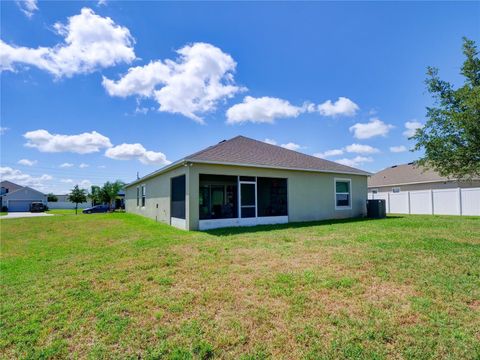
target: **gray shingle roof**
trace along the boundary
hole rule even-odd
[[[207,163],[274,168],[280,168],[294,170],[300,170],[360,175],[368,176],[372,174],[368,172],[337,163],[283,148],[275,145],[271,145],[263,142],[242,136],[238,136],[228,140],[224,140],[217,144],[190,155],[160,169],[144,176],[126,185],[126,188],[139,183],[147,179],[169,171],[187,162]]]
[[[433,170],[427,169],[417,166],[413,163],[409,163],[390,167],[380,171],[370,177],[368,181],[368,187],[378,187],[403,184],[442,181],[446,181],[450,179],[443,177]]]
[[[306,170],[332,172],[366,175],[371,175],[368,172],[337,163],[283,148],[279,146],[269,144],[242,136],[238,136],[229,140],[225,140],[217,144],[186,157],[185,160],[195,162],[206,162],[243,165],[263,166],[267,167]]]

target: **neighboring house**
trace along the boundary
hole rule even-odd
[[[237,136],[195,153],[131,183],[126,186],[125,203],[127,212],[135,213],[188,230],[202,230],[230,226],[242,226],[357,217],[366,215],[367,185],[367,172],[241,136]]]
[[[53,202],[48,202],[48,205],[47,203],[49,209],[75,209],[75,203],[70,202],[68,199],[69,194],[64,194],[60,195],[54,195],[57,197],[57,201]],[[78,206],[79,209],[83,209],[91,206],[91,202],[85,202],[83,203],[79,203]]]
[[[69,202],[68,197],[70,195],[66,194],[61,194],[63,195],[55,195],[57,198],[57,202]]]
[[[1,207],[6,206],[9,212],[30,211],[30,204],[33,202],[41,202],[47,205],[47,195],[34,189],[27,186],[23,186],[13,183],[9,181],[3,181],[0,183],[1,193]]]
[[[480,187],[480,179],[469,181],[461,181],[447,178],[442,176],[433,170],[417,166],[413,163],[399,165],[395,165],[380,171],[370,177],[368,181],[368,191],[373,194],[377,193],[390,192],[397,193],[401,191],[409,191],[437,189],[462,188],[471,188]]]

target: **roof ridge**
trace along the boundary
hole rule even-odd
[[[283,150],[288,151],[305,156],[318,160],[318,159],[329,163],[332,164],[338,165],[339,163],[329,160],[312,155],[304,153],[299,151],[286,148],[279,145],[271,144],[264,141],[258,140],[239,135],[239,136],[236,137],[241,137],[261,143],[270,146],[277,148],[279,148]],[[341,165],[348,168],[355,170],[360,170],[362,169],[357,169],[346,165],[340,164]],[[234,138],[230,139],[233,140]]]
[[[207,151],[215,148],[226,142],[228,142],[240,137],[247,138],[241,135],[238,135],[234,137],[227,140],[225,140],[225,139],[213,145],[211,145],[194,153],[191,154],[184,157],[183,160],[187,160],[192,157],[199,155]]]

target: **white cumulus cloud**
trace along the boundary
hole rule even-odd
[[[380,150],[369,145],[359,144],[355,143],[345,147],[345,151],[349,153],[368,154],[378,153],[379,151]]]
[[[261,123],[274,123],[275,119],[291,117],[296,117],[304,111],[302,107],[295,106],[291,104],[286,100],[270,97],[265,97],[255,98],[250,96],[246,96],[242,103],[236,104],[229,108],[226,113],[228,124],[237,124],[246,122]]]
[[[34,176],[24,173],[20,170],[9,167],[0,167],[0,180],[8,180],[23,186],[27,186],[42,190],[46,188],[47,182],[53,179],[52,175],[45,174],[38,176]]]
[[[373,158],[369,157],[359,156],[357,156],[353,158],[345,158],[337,160],[335,160],[335,162],[348,166],[352,167],[356,167],[361,165],[367,162],[373,162]]]
[[[0,70],[6,70],[15,71],[15,64],[31,65],[48,72],[57,77],[69,77],[79,73],[90,73],[101,68],[105,68],[121,63],[129,63],[135,59],[135,55],[133,47],[134,41],[128,28],[117,25],[110,17],[101,17],[89,8],[83,8],[80,14],[69,17],[67,24],[57,23],[53,26],[58,35],[63,37],[64,41],[52,47],[45,47],[31,48],[6,44],[0,39]]]
[[[89,164],[84,163],[80,163],[82,164],[79,164],[79,168],[83,168],[81,169],[89,167]]]
[[[175,61],[170,59],[153,61],[146,65],[130,68],[125,75],[116,81],[104,77],[102,83],[109,95],[114,96],[125,97],[134,95],[153,99],[159,104],[159,111],[164,112],[181,114],[198,122],[203,123],[201,115],[215,109],[219,101],[224,100],[245,89],[235,85],[233,75],[236,67],[236,63],[231,56],[217,47],[207,43],[194,43],[177,50],[179,57]]]
[[[63,168],[69,168],[74,166],[74,164],[66,162],[67,163],[63,163],[58,167]]]
[[[31,18],[38,9],[37,2],[37,0],[16,0],[16,3],[19,8],[24,14],[26,17]]]
[[[354,102],[347,98],[341,97],[334,103],[330,100],[318,105],[312,103],[306,102],[301,106],[292,105],[289,101],[283,99],[271,97],[266,97],[255,98],[250,96],[246,96],[242,103],[236,104],[229,108],[226,113],[228,124],[235,124],[248,122],[257,123],[274,123],[276,119],[297,117],[303,113],[310,113],[317,112],[324,116],[354,116],[359,108]]]
[[[61,179],[60,182],[70,184],[74,182],[72,179],[68,179],[68,178],[66,179]]]
[[[323,152],[312,154],[315,156],[320,158],[324,158],[343,155],[345,153],[369,154],[379,153],[380,150],[369,145],[353,143],[353,144],[347,146],[340,149],[334,149]]]
[[[393,146],[389,148],[390,150],[390,152],[397,153],[405,152],[408,151],[407,147],[403,145],[399,145],[401,146]]]
[[[424,125],[420,122],[416,120],[411,120],[404,123],[406,129],[403,133],[403,135],[409,138],[410,137],[414,136],[417,130],[417,129],[421,129],[423,126]]]
[[[345,97],[339,97],[335,103],[330,100],[318,105],[316,109],[320,112],[321,115],[326,116],[354,116],[357,112],[359,110],[359,106],[349,99]]]
[[[286,149],[297,151],[297,150],[301,149],[302,146],[298,144],[291,142],[288,143],[279,145],[282,147]]]
[[[371,138],[377,136],[386,136],[390,130],[395,127],[393,125],[387,124],[377,118],[373,118],[367,123],[356,123],[348,129],[353,133],[355,138],[360,139],[366,139]]]
[[[139,143],[130,144],[124,143],[116,146],[106,150],[105,155],[106,156],[112,159],[121,160],[127,160],[138,159],[142,163],[148,165],[166,165],[171,163],[162,152],[147,151],[144,146]]]
[[[87,132],[76,135],[72,135],[50,134],[47,130],[39,129],[40,130],[30,131],[23,135],[27,140],[26,146],[29,147],[36,148],[42,152],[70,152],[82,154],[97,152],[101,149],[111,147],[112,145],[108,137],[102,135],[95,131],[88,133]]]
[[[36,160],[22,159],[18,161],[18,164],[26,166],[32,166],[36,164],[37,164],[38,161]]]
[[[325,158],[335,156],[343,155],[344,151],[343,149],[331,149],[333,150],[328,150],[324,152],[314,153],[313,156],[321,158]]]
[[[93,184],[90,180],[86,179],[83,180],[79,182],[81,183],[78,184],[80,188],[87,189],[89,189]]]
[[[291,142],[287,142],[289,143],[281,144],[278,146],[281,146],[283,148],[296,151],[302,148],[302,146],[298,144]],[[266,138],[264,141],[264,142],[269,144],[272,145],[278,145],[276,140]]]

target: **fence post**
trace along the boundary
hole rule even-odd
[[[432,215],[434,215],[434,202],[433,189],[430,189],[430,196],[431,194],[430,198],[431,208]]]
[[[388,213],[390,213],[390,192],[387,192],[388,206]]]
[[[407,191],[407,196],[408,210],[408,214],[411,214],[411,204],[410,195],[410,191]]]
[[[462,191],[460,187],[457,188],[458,192],[458,202],[459,208],[458,206],[459,211],[459,215],[462,216],[463,211],[462,210]]]

